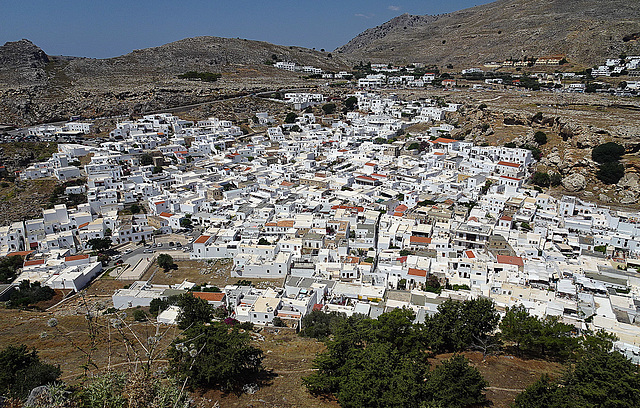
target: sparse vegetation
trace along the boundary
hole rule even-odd
[[[195,80],[200,80],[206,82],[214,82],[221,78],[222,75],[218,73],[190,71],[185,73],[177,76],[182,79]]]

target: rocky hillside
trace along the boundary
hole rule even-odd
[[[134,51],[122,56],[106,59],[73,58],[49,56],[42,50],[27,40],[7,43],[0,48],[0,123],[9,123],[20,126],[63,119],[73,115],[89,117],[137,113],[194,103],[210,101],[226,95],[265,89],[310,85],[298,74],[276,69],[264,63],[276,60],[293,61],[300,65],[310,65],[328,70],[341,70],[346,68],[343,62],[330,54],[299,47],[274,45],[264,42],[213,37],[198,37],[185,39],[158,47]],[[223,75],[217,82],[188,81],[177,76],[188,71],[213,72]]]
[[[437,16],[413,16],[405,14],[364,32],[345,45],[336,49],[337,53],[353,61],[392,62],[400,63],[421,62],[429,64],[463,66],[510,58],[536,57],[555,54],[565,54],[570,62],[590,66],[601,62],[608,57],[616,57],[622,53],[634,55],[640,54],[640,2],[624,0],[597,1],[593,0],[499,0],[492,3]]]

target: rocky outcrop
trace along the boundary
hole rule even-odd
[[[630,34],[640,32],[640,20],[629,17],[640,15],[640,2],[624,0],[611,0],[604,2],[596,2],[592,0],[499,0],[494,2],[438,16],[419,16],[403,15],[362,33],[336,51],[356,61],[391,62],[423,62],[429,64],[445,65],[450,63],[454,66],[480,64],[490,61],[502,61],[510,57],[517,58],[555,54],[566,54],[569,61],[589,65],[599,64],[607,58],[618,54],[637,55],[640,51],[640,41],[630,39]]]
[[[574,173],[562,179],[562,184],[565,189],[570,192],[577,192],[583,190],[587,185],[587,181],[584,175],[578,173]]]

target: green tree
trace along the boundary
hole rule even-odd
[[[547,136],[544,132],[540,131],[537,131],[534,135],[534,139],[536,143],[540,144],[538,145],[543,145],[547,143]]]
[[[321,311],[315,310],[303,316],[301,328],[299,334],[304,337],[311,337],[320,340],[325,340],[334,332],[337,322],[345,318],[343,314],[336,312],[325,313]]]
[[[338,391],[336,395],[341,407],[348,408],[359,408],[363,407],[378,408],[392,408],[417,407],[419,403],[425,399],[424,380],[428,374],[428,365],[426,361],[418,362],[414,361],[393,348],[390,343],[376,343],[356,352],[354,358],[349,359],[346,369],[350,374],[343,377]]]
[[[263,237],[259,239],[258,244],[259,245],[271,245],[271,244],[268,240]]]
[[[153,158],[150,154],[146,153],[144,154],[142,154],[140,158],[140,164],[143,166],[152,165],[153,163]]]
[[[617,162],[625,153],[625,148],[621,145],[614,142],[609,142],[596,146],[592,151],[592,159],[597,162],[602,163]]]
[[[209,323],[213,316],[213,308],[206,300],[194,297],[192,293],[186,293],[179,296],[176,302],[177,306],[181,309],[178,318],[178,328],[183,329],[203,323]]]
[[[624,176],[625,170],[624,165],[619,162],[615,161],[613,162],[609,162],[603,163],[599,165],[599,169],[596,174],[597,178],[601,181],[606,184],[615,184]]]
[[[174,261],[172,256],[167,254],[160,254],[157,258],[157,262],[159,267],[164,269],[165,273],[174,267]]]
[[[543,407],[560,408],[605,407],[630,408],[640,406],[640,374],[636,366],[619,353],[615,352],[591,351],[578,360],[575,365],[568,368],[561,378],[556,381],[551,381],[548,376],[544,376],[516,397],[515,408],[534,408]]]
[[[498,325],[500,318],[491,299],[479,298],[461,302],[453,300],[447,300],[437,307],[439,312],[425,322],[426,328],[430,333],[432,351],[445,352],[462,351],[470,348],[479,339],[485,338],[494,332]]]
[[[532,177],[532,182],[536,185],[542,187],[548,187],[551,183],[550,177],[548,173],[544,172],[536,172]]]
[[[11,256],[0,259],[0,283],[5,284],[14,281],[17,276],[17,270],[23,266],[23,257],[16,255],[15,256]]]
[[[348,111],[349,110],[353,110],[357,104],[357,98],[354,96],[350,96],[345,100],[344,104]]]
[[[552,173],[550,176],[550,185],[554,187],[561,185],[562,181],[562,176],[558,173]]]
[[[334,113],[336,109],[336,105],[333,103],[327,103],[322,106],[322,111],[323,109],[324,113],[328,115]]]
[[[433,401],[441,404],[446,407],[459,408],[485,403],[486,399],[483,393],[488,384],[477,369],[469,365],[469,360],[460,355],[456,354],[447,360],[443,361],[433,372],[427,381],[427,393]]]
[[[112,242],[110,238],[106,237],[107,238],[95,238],[88,240],[87,244],[92,250],[97,251],[104,251],[110,248]]]
[[[26,345],[14,346],[10,345],[0,351],[0,396],[4,396],[21,399],[25,398],[33,388],[53,382],[62,374],[59,366],[43,363],[40,359],[35,349],[29,350]]]
[[[18,286],[17,290],[12,292],[8,306],[12,308],[25,308],[38,302],[51,300],[55,295],[55,291],[51,288],[47,286],[42,286],[40,282],[37,281],[32,283],[28,280],[23,280]]]
[[[193,225],[191,219],[187,218],[182,218],[180,221],[180,226],[183,228],[188,229],[192,228]]]
[[[502,338],[507,341],[512,342],[517,353],[529,357],[545,358],[563,361],[572,357],[579,347],[579,340],[573,335],[574,327],[561,322],[555,317],[549,317],[543,320],[531,315],[521,304],[507,309],[505,315],[500,324]]]
[[[296,122],[297,116],[294,112],[290,112],[286,115],[284,123],[291,124]]]
[[[147,321],[148,319],[146,314],[143,310],[139,309],[135,309],[137,310],[134,310],[133,315],[134,320],[140,322]]]
[[[262,351],[250,344],[250,337],[248,333],[239,331],[237,327],[230,327],[223,323],[215,322],[208,325],[197,324],[184,331],[183,335],[174,341],[168,352],[171,368],[179,377],[190,379],[192,386],[205,387],[219,387],[225,390],[239,390],[243,384],[252,382],[263,372],[262,361]]]

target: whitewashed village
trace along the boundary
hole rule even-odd
[[[498,146],[480,146],[448,136],[454,127],[444,121],[445,114],[465,107],[426,99],[408,102],[392,95],[361,91],[351,94],[357,107],[342,120],[303,112],[307,107],[328,102],[322,94],[287,93],[283,99],[296,113],[284,119],[255,111],[254,123],[265,131],[247,135],[227,117],[190,121],[168,114],[147,115],[138,120],[122,120],[110,134],[110,141],[98,145],[62,144],[51,159],[30,166],[18,175],[22,179],[53,177],[61,181],[87,180],[66,188],[65,194],[86,194],[87,202],[70,209],[63,204],[42,211],[42,218],[30,219],[0,228],[0,256],[24,255],[23,270],[14,283],[0,288],[0,299],[25,279],[58,289],[80,290],[105,272],[117,279],[139,280],[135,284],[112,294],[113,307],[121,309],[149,306],[152,300],[191,289],[195,284],[154,285],[141,279],[161,253],[169,254],[175,259],[228,262],[232,279],[218,292],[195,291],[193,295],[227,308],[236,320],[270,327],[276,317],[290,327],[299,327],[304,316],[315,309],[376,317],[395,308],[412,308],[418,321],[437,312],[437,306],[449,298],[462,300],[480,297],[492,298],[499,310],[522,304],[533,316],[556,316],[578,329],[604,329],[620,338],[615,347],[637,361],[640,354],[640,308],[640,235],[640,214],[596,205],[571,196],[553,197],[534,188],[529,181],[534,160],[531,150]],[[124,255],[134,252],[138,255],[108,270],[90,250],[89,240],[107,238]],[[89,125],[72,121],[60,129],[32,128],[32,134],[61,133],[71,136],[89,133]],[[261,288],[241,284],[249,279],[283,279],[284,285]],[[429,123],[428,131],[396,141],[410,124]],[[173,325],[180,311],[173,306],[158,315],[158,321]],[[146,210],[125,217],[118,212],[135,204]],[[182,242],[159,243],[164,236],[184,236]]]

